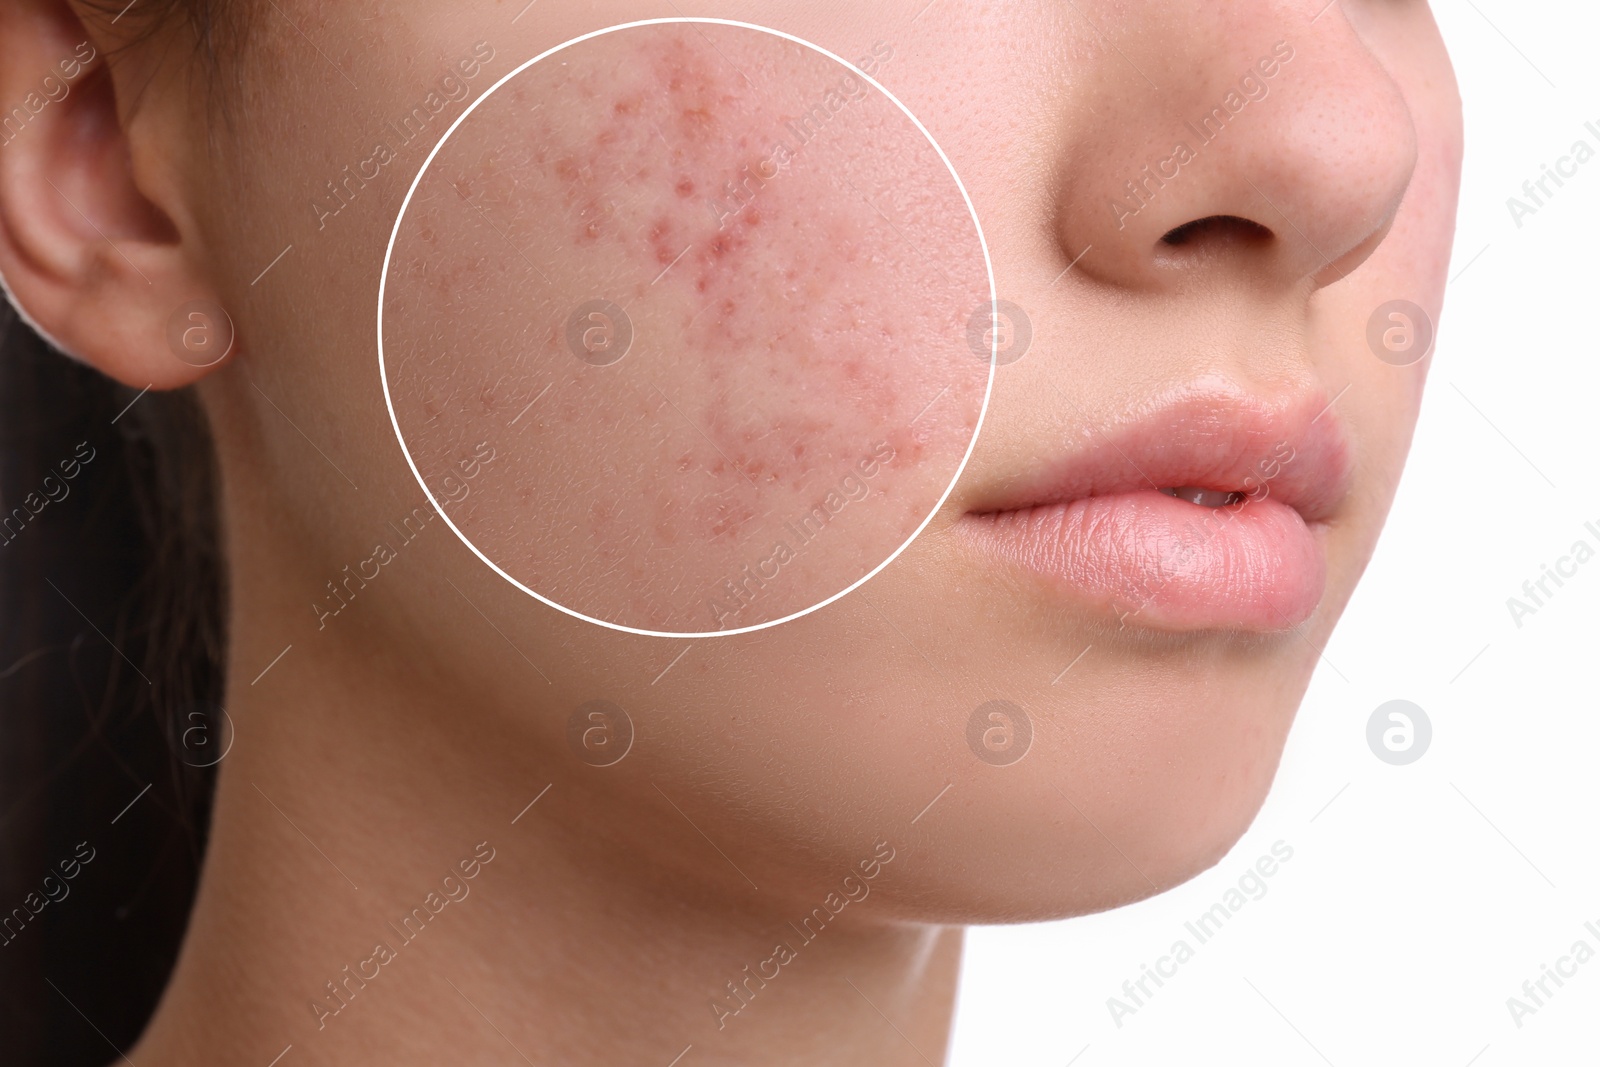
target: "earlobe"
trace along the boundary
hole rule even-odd
[[[195,272],[183,229],[174,224],[176,187],[157,189],[137,169],[134,136],[156,136],[163,126],[159,93],[143,94],[138,111],[118,108],[117,83],[90,32],[64,0],[18,0],[0,7],[0,128],[0,272],[9,295],[27,320],[59,347],[130,387],[165,389],[189,385],[222,361],[234,347],[231,326],[207,280]]]

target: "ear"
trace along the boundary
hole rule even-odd
[[[0,127],[0,277],[24,317],[57,346],[130,387],[165,389],[188,385],[222,362],[233,348],[233,329],[206,278],[197,271],[199,231],[184,209],[183,186],[170,161],[181,156],[161,143],[190,112],[156,91],[141,92],[135,106],[119,106],[117,83],[103,53],[109,41],[94,36],[65,0],[8,0],[0,5]]]

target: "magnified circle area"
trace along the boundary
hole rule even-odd
[[[693,21],[628,26],[576,41],[525,66],[480,100],[448,134],[413,187],[394,230],[380,304],[381,358],[394,426],[421,483],[461,538],[504,576],[546,602],[608,626],[653,633],[704,634],[750,629],[790,618],[845,593],[893,558],[933,516],[966,461],[987,400],[992,362],[975,358],[968,337],[972,308],[993,295],[983,238],[962,188],[938,148],[907,111],[854,68],[808,45],[756,27]]]

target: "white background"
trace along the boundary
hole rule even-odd
[[[1600,10],[1590,3],[1439,0],[1433,5],[1456,65],[1466,113],[1467,155],[1452,278],[1413,452],[1378,553],[1332,641],[1298,716],[1276,784],[1254,827],[1218,867],[1164,896],[1110,913],[1051,924],[974,929],[969,936],[952,1059],[956,1067],[1187,1064],[1481,1066],[1600,1064],[1600,958],[1588,963],[1518,1028],[1505,1002],[1581,938],[1600,951],[1584,922],[1600,923],[1600,773],[1600,558],[1586,565],[1518,629],[1505,603],[1581,538],[1600,545],[1584,522],[1600,523],[1600,344],[1600,157],[1590,162],[1518,229],[1505,202],[1582,137],[1600,151],[1600,72]],[[1207,910],[1280,838],[1295,849],[1292,861],[1135,1014],[1115,1026],[1106,1001],[1187,933],[1183,925]],[[1365,725],[1376,706],[1398,697],[1420,704],[1434,724],[1433,744],[1418,763],[1387,766],[1367,748]]]

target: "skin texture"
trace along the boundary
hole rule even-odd
[[[934,511],[969,449],[989,379],[989,359],[973,354],[967,323],[989,291],[984,251],[958,184],[916,124],[853,69],[781,37],[733,26],[631,28],[576,44],[522,72],[474,110],[434,160],[407,209],[388,274],[383,330],[398,427],[436,501],[477,453],[496,457],[449,514],[468,539],[524,586],[588,617],[642,629],[689,633],[754,626],[800,612],[846,589],[888,559]],[[602,350],[592,365],[571,347],[568,323],[599,294],[619,310],[581,317],[579,330],[627,330],[625,356]],[[886,43],[869,63],[893,63]]]
[[[1258,810],[1320,649],[1370,556],[1409,447],[1427,361],[1400,368],[1373,357],[1365,331],[1374,308],[1401,297],[1438,316],[1460,166],[1460,115],[1449,63],[1424,3],[1250,0],[1182,5],[1103,0],[909,3],[708,3],[692,13],[761,21],[855,58],[888,41],[896,57],[878,74],[944,145],[984,219],[1001,295],[1030,310],[1034,348],[999,372],[984,433],[958,488],[916,544],[857,594],[774,630],[693,643],[617,634],[542,607],[489,571],[428,512],[387,422],[371,333],[376,281],[399,200],[434,139],[419,135],[330,218],[311,205],[334,178],[480,41],[496,53],[470,89],[565,38],[632,18],[671,14],[644,3],[505,5],[479,2],[322,5],[285,0],[265,11],[217,90],[232,119],[209,115],[180,41],[135,46],[0,152],[0,270],[34,318],[67,348],[136,388],[200,383],[221,454],[232,587],[230,710],[238,736],[223,767],[202,893],[177,975],[133,1060],[144,1065],[269,1061],[291,1042],[296,1063],[595,1062],[698,1063],[936,1063],[946,1041],[961,923],[1054,918],[1126,904],[1183,881],[1222,857]],[[1330,400],[1350,448],[1349,484],[1319,526],[1327,569],[1322,598],[1295,628],[1237,631],[1132,625],[972,546],[960,530],[1044,462],[1198,384],[1213,393]],[[118,32],[52,0],[25,0],[0,14],[0,78],[10,100],[88,33],[106,50]],[[312,1002],[483,841],[495,852],[470,887],[323,1025]],[[1131,216],[1109,202],[1283,41],[1295,55],[1209,145]],[[164,341],[170,310],[197,297],[224,305],[238,328],[235,355],[208,371],[174,360]],[[996,699],[1025,708],[1034,729],[1028,757],[1006,768],[975,759],[965,734],[973,709]],[[632,749],[613,767],[590,766],[568,742],[572,715],[601,699],[631,716]],[[869,887],[768,982],[730,996],[815,907],[846,896],[845,875]],[[383,539],[394,557],[318,612],[330,589]],[[1176,227],[1225,214],[1250,223],[1201,226],[1176,245],[1161,239]],[[860,864],[893,849],[869,883]]]

